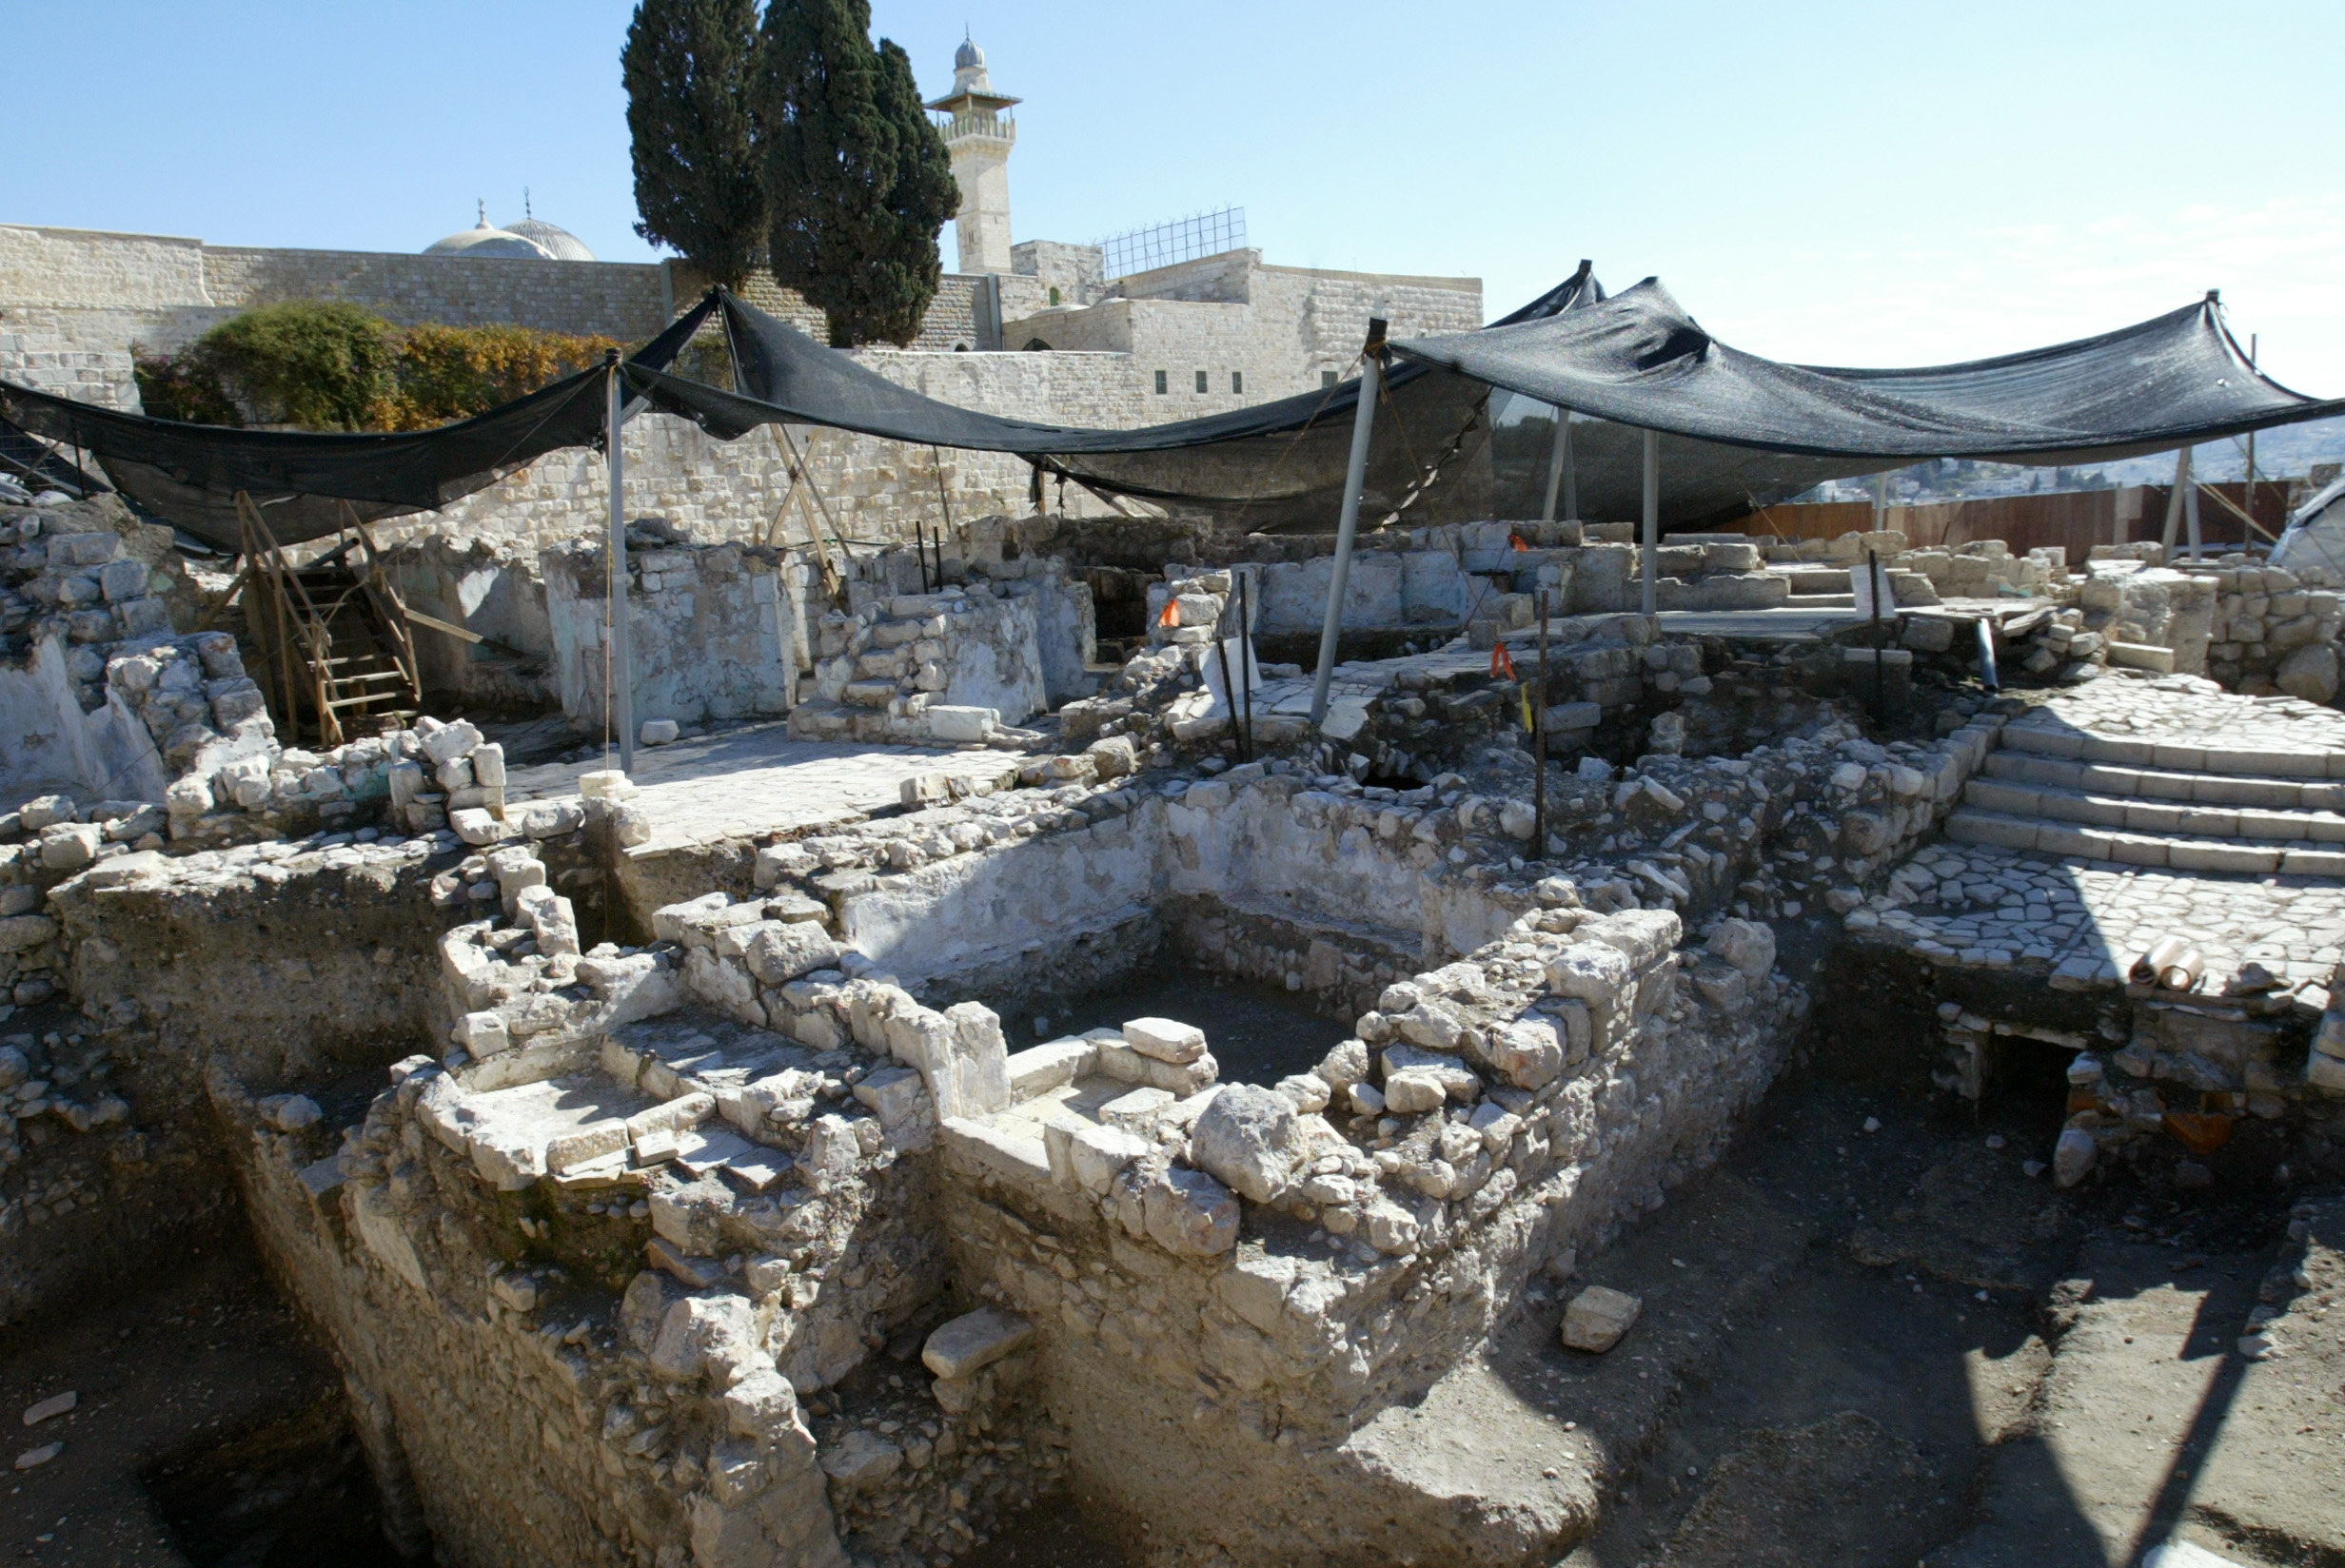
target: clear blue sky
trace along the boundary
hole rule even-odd
[[[2262,333],[2268,368],[2310,392],[2345,395],[2345,182],[2334,70],[2345,54],[2345,5],[2327,3],[1835,5],[1494,3],[1079,5],[878,0],[875,29],[905,44],[929,92],[944,88],[964,22],[988,50],[997,88],[1026,97],[1011,176],[1015,236],[1076,240],[1227,202],[1247,207],[1253,242],[1280,264],[1484,277],[1490,314],[1509,308],[1590,255],[1611,286],[1657,273],[1714,333],[1754,352],[1822,363],[1912,364],[1985,354],[2109,328],[2223,288],[2236,331]],[[0,193],[0,221],[195,235],[215,243],[410,250],[471,223],[477,195],[499,222],[519,215],[522,190],[606,259],[639,258],[617,58],[631,5],[610,0],[225,5],[2,0],[15,152]]]

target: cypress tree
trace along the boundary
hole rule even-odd
[[[833,343],[910,343],[916,336],[942,276],[937,233],[960,205],[942,138],[920,105],[908,55],[892,41],[871,42],[868,0],[773,0],[766,14],[759,107],[769,221],[767,254],[775,278],[825,312]]]
[[[759,29],[756,0],[640,0],[621,55],[640,237],[681,252],[700,272],[738,289],[762,258],[766,206],[753,112]]]

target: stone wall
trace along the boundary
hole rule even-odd
[[[1120,278],[1105,285],[1110,296],[1087,306],[1062,289],[1063,305],[1020,317],[1006,297],[1003,347],[1021,348],[1037,340],[1054,350],[1108,351],[1132,355],[1132,380],[1155,407],[1146,423],[1199,416],[1320,388],[1326,373],[1351,374],[1373,309],[1385,310],[1393,337],[1472,330],[1483,324],[1481,289],[1477,280],[1403,277],[1264,265],[1259,250],[1242,249]],[[1232,372],[1243,376],[1243,390],[1232,387]],[[1195,384],[1199,371],[1208,379],[1203,392]],[[1164,376],[1164,392],[1154,391],[1157,375]]]
[[[347,300],[399,323],[506,324],[637,341],[656,334],[669,318],[675,296],[668,265],[606,264],[207,245],[201,240],[0,225],[0,377],[119,407],[138,406],[130,362],[132,345],[148,352],[173,350],[238,313],[259,306],[297,300]]]
[[[795,554],[764,547],[725,544],[695,549],[660,543],[629,550],[629,635],[634,672],[633,710],[636,720],[672,719],[686,723],[780,715],[796,702],[798,671],[809,663],[804,598],[807,570]],[[608,637],[607,550],[600,544],[577,541],[541,556],[556,682],[562,710],[578,730],[595,729],[602,722]]]

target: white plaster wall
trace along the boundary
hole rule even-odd
[[[791,559],[779,568],[748,559],[727,573],[706,559],[721,552],[643,551],[628,602],[636,720],[670,718],[688,723],[783,714],[793,704],[802,604],[802,570]],[[547,609],[562,706],[574,726],[591,728],[601,720],[603,702],[607,607],[598,552],[563,551],[544,557]]]
[[[840,908],[842,939],[911,986],[932,978],[1014,962],[1030,950],[1063,946],[1071,932],[1105,928],[1153,904],[1162,887],[1158,868],[1165,831],[1164,809],[1153,801],[1080,832],[1026,839],[983,854],[958,855],[879,880],[873,891],[847,896]]]

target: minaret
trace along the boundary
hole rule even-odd
[[[956,54],[953,92],[925,106],[937,114],[962,200],[956,225],[958,271],[965,274],[1006,274],[1012,271],[1010,214],[1006,165],[1015,138],[1015,123],[1002,112],[1021,100],[993,92],[982,50],[966,37]]]

